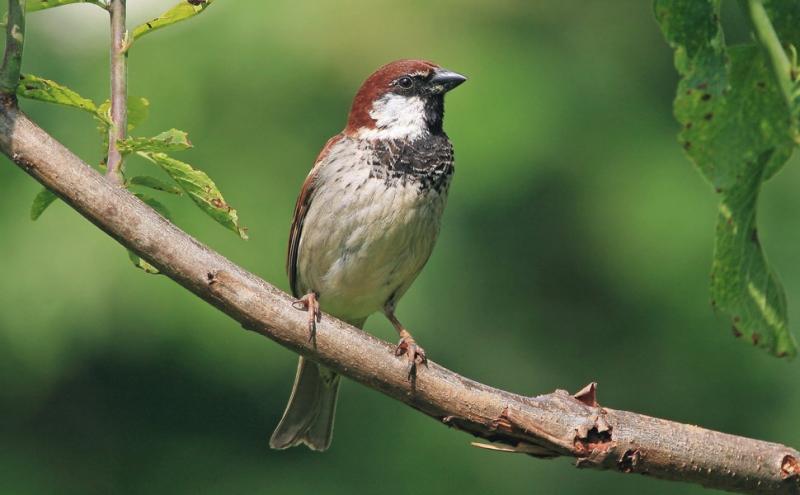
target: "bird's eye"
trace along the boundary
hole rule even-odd
[[[412,87],[413,85],[413,80],[409,77],[405,76],[397,80],[397,84],[400,88],[404,89],[408,89]]]

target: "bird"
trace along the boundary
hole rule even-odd
[[[415,378],[418,364],[428,364],[424,350],[395,316],[396,305],[428,261],[436,241],[454,169],[453,146],[443,129],[444,95],[467,80],[465,76],[425,60],[405,59],[391,62],[375,70],[361,85],[354,98],[344,130],[327,141],[302,186],[294,209],[289,238],[286,266],[295,308],[307,312],[309,341],[314,341],[322,310],[360,329],[373,313],[383,312],[401,337],[394,353],[408,360],[409,379]],[[304,444],[313,451],[326,451],[331,443],[340,376],[301,355],[288,404],[270,439],[271,448],[282,449]]]

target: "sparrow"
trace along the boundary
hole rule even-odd
[[[296,307],[308,313],[309,340],[313,341],[322,310],[361,329],[371,314],[382,311],[401,337],[394,353],[409,360],[409,379],[415,377],[417,364],[426,364],[425,352],[395,316],[396,305],[428,261],[436,241],[454,167],[453,147],[443,129],[444,94],[463,83],[467,77],[424,60],[398,60],[383,66],[367,78],[355,95],[345,129],[327,141],[303,184],[295,206],[290,232],[286,267]],[[340,377],[334,372],[301,356],[287,407],[269,442],[272,448],[281,449],[304,444],[313,450],[324,451],[330,446]]]

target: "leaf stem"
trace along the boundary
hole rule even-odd
[[[126,26],[126,0],[109,0],[108,9],[110,14],[111,36],[110,53],[111,109],[111,126],[109,127],[107,169],[106,176],[118,184],[123,184],[122,168],[123,164],[123,157],[118,147],[118,141],[125,139],[127,127],[127,59],[125,48],[127,35]]]
[[[762,0],[747,0],[746,7],[746,12],[757,41],[767,54],[778,85],[790,112],[793,108],[793,90],[794,86],[792,70],[792,65],[784,50],[765,9]]]
[[[15,95],[19,80],[21,68],[24,41],[26,0],[8,0],[8,19],[6,27],[6,45],[2,65],[0,68],[0,94],[7,96],[11,95]]]

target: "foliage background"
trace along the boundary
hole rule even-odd
[[[165,198],[181,227],[285,290],[284,249],[294,198],[321,145],[343,126],[350,99],[363,78],[381,63],[403,57],[427,57],[470,76],[470,81],[448,97],[446,127],[457,149],[457,172],[439,244],[426,270],[400,305],[400,314],[436,361],[479,381],[529,395],[599,381],[602,404],[798,446],[797,362],[780,361],[733,339],[724,316],[714,316],[707,299],[717,197],[681,153],[671,109],[677,78],[648,2],[528,2],[505,0],[275,2],[218,2],[197,18],[140,40],[130,53],[130,94],[149,97],[152,115],[136,134],[151,135],[174,126],[188,131],[196,147],[180,157],[210,173],[251,231],[246,243],[196,212],[190,201]],[[303,450],[269,451],[266,440],[283,409],[294,372],[296,356],[237,325],[166,278],[149,276],[131,267],[122,248],[62,204],[55,204],[34,224],[28,218],[29,204],[40,186],[2,158],[0,208],[0,492],[20,494],[153,493],[583,493],[709,493],[690,486],[574,469],[565,461],[539,461],[469,448],[470,439],[352,382],[343,387],[333,448],[324,456]],[[29,16],[24,71],[54,79],[99,102],[107,97],[107,17],[96,7],[74,4]],[[797,158],[764,189],[760,214],[761,239],[786,288],[793,322],[800,295]],[[101,158],[93,120],[75,111],[24,100],[23,107],[46,129],[92,163]],[[163,11],[173,0],[136,0],[129,4],[129,27]],[[366,327],[385,339],[395,339],[390,326],[376,316]],[[736,10],[725,10],[723,20],[744,39],[743,24]],[[131,170],[147,171],[148,164],[130,160]]]

